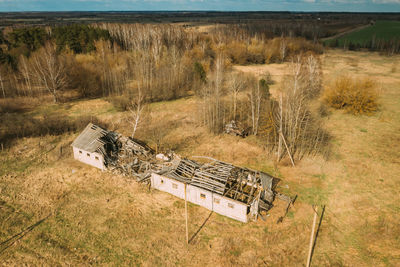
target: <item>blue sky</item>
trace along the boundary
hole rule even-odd
[[[0,11],[101,11],[120,10],[124,11],[163,10],[207,10],[230,11],[343,11],[374,12],[400,12],[400,0],[247,0],[249,1],[241,0],[0,0]]]

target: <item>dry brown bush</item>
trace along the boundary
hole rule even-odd
[[[326,103],[332,107],[336,109],[343,109],[353,114],[370,114],[378,110],[378,95],[377,86],[375,82],[368,78],[358,79],[353,79],[347,76],[342,76],[344,77],[339,77],[336,81],[325,90],[323,98]]]

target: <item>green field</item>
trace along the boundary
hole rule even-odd
[[[389,41],[395,39],[400,40],[400,21],[377,21],[375,24],[365,28],[358,31],[352,32],[334,40],[330,40],[325,44],[330,44],[333,42],[337,42],[337,46],[342,46],[346,43],[356,44],[361,46],[365,46],[366,44],[374,39],[376,40],[384,40]]]

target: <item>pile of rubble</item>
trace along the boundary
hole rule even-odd
[[[248,136],[250,132],[250,129],[248,128],[246,129],[240,125],[240,124],[233,120],[232,121],[226,124],[224,132],[231,135],[243,137],[243,138]]]
[[[168,155],[160,154],[156,155],[154,150],[152,149],[144,143],[136,139],[123,136],[119,134],[114,141],[115,146],[110,146],[111,150],[107,151],[106,164],[108,170],[114,173],[136,178],[137,181],[142,182],[148,182],[152,173],[160,173],[169,169],[172,164],[172,160],[175,155],[171,153]]]

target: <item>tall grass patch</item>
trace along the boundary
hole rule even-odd
[[[336,109],[341,109],[345,110],[350,113],[357,115],[358,114],[370,114],[378,110],[378,95],[377,86],[375,82],[368,78],[354,79],[348,76],[341,76],[327,88],[325,90],[323,97],[324,101],[330,106]]]

